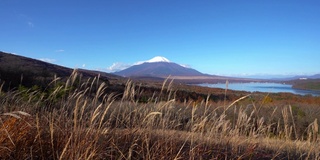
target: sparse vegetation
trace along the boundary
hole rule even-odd
[[[307,79],[305,80],[294,80],[289,83],[292,83],[293,84],[293,88],[299,89],[312,90],[320,91],[320,80],[318,79]]]
[[[212,99],[210,95],[204,98],[196,94],[197,99],[192,99],[181,101],[177,95],[178,91],[169,81],[165,81],[162,86],[160,92],[143,95],[144,89],[132,81],[128,81],[122,94],[108,91],[108,85],[96,79],[89,80],[84,83],[77,84],[77,75],[75,71],[66,82],[60,82],[56,78],[44,91],[36,87],[32,88],[20,88],[16,90],[4,91],[0,90],[0,159],[7,159],[319,159],[320,155],[318,122],[320,115],[319,99],[310,97],[310,103],[304,103],[298,98],[294,104],[287,103],[280,95],[263,95],[259,94],[235,96],[237,99],[232,98],[224,99],[224,95],[220,100]]]

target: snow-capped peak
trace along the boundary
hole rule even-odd
[[[154,62],[170,62],[167,58],[159,56],[157,56],[153,58],[145,62],[153,63]]]
[[[169,63],[170,62],[167,58],[159,56],[157,56],[149,60],[145,61],[140,61],[133,64],[135,65],[139,65],[144,63],[148,63],[161,62],[165,62]]]

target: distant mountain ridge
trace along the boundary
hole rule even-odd
[[[292,80],[307,79],[320,79],[320,74],[316,74],[314,75],[298,75],[290,77],[282,78],[275,78],[271,80],[277,80],[288,81]]]
[[[255,82],[261,80],[243,78],[239,78],[219,76],[206,74],[200,72],[194,69],[186,67],[170,61],[166,58],[159,56],[155,57],[150,60],[140,63],[138,63],[126,69],[112,73],[124,77],[128,77],[136,79],[146,79],[150,80],[154,79],[157,80],[167,78],[173,79],[177,82],[182,83],[192,84],[207,83],[225,83],[227,79],[230,82]]]
[[[320,74],[314,74],[316,75],[304,76],[296,76],[293,78],[299,79],[303,78],[312,79],[320,79]]]

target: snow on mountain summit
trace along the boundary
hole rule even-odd
[[[165,62],[169,63],[170,61],[166,58],[161,56],[157,56],[149,60],[145,61],[140,61],[135,63],[134,65],[139,65],[144,63],[148,63],[161,62]]]
[[[159,56],[157,56],[153,58],[145,62],[151,63],[156,62],[170,62],[167,58]]]

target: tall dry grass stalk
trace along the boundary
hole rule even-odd
[[[226,80],[226,86],[224,96],[225,94],[224,99],[224,107],[226,107],[227,94],[229,82],[230,81]],[[226,110],[226,109],[225,108],[225,110]]]
[[[319,158],[320,151],[318,137],[319,131],[317,119],[311,121],[305,129],[305,135],[299,135],[298,128],[300,127],[292,107],[284,107],[256,106],[251,100],[247,105],[238,105],[252,96],[252,94],[243,96],[232,102],[227,102],[226,96],[227,88],[225,92],[225,98],[222,106],[216,106],[210,102],[210,94],[206,100],[200,103],[188,102],[182,103],[176,102],[173,89],[173,80],[167,85],[168,78],[163,82],[160,95],[155,94],[146,103],[139,103],[136,95],[141,93],[138,88],[131,80],[127,81],[125,89],[122,95],[112,94],[106,94],[109,84],[102,82],[99,77],[87,80],[81,84],[77,84],[79,74],[75,71],[63,85],[58,85],[59,78],[55,77],[54,81],[48,85],[55,85],[45,89],[45,94],[41,91],[12,91],[0,94],[1,111],[0,120],[0,159],[133,159],[235,159],[239,158],[248,159],[282,159],[288,157],[303,159],[308,158]],[[169,98],[165,100],[161,98],[162,94],[170,94]],[[25,131],[17,128],[17,126],[27,129]],[[302,140],[304,136],[308,137],[306,141]]]

